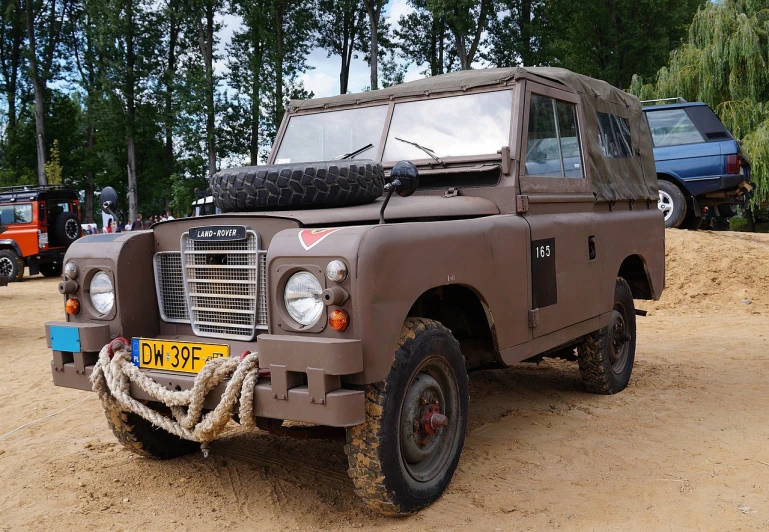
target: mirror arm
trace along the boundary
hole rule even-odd
[[[403,185],[399,179],[395,179],[392,181],[384,185],[384,189],[387,193],[387,195],[380,210],[379,224],[385,224],[384,213],[390,199],[393,193]]]

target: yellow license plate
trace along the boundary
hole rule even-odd
[[[229,346],[225,345],[182,342],[137,338],[132,338],[132,353],[133,363],[140,368],[189,373],[198,373],[209,359],[214,358],[229,357]]]

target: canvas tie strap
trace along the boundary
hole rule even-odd
[[[239,413],[240,423],[247,428],[255,428],[255,418],[253,412],[254,389],[258,379],[258,354],[254,352],[242,357],[209,359],[197,376],[191,389],[182,391],[170,391],[148,376],[132,363],[132,355],[127,341],[116,339],[102,348],[91,376],[92,389],[98,394],[103,406],[108,413],[114,410],[133,412],[160,428],[181,438],[201,443],[202,450],[207,454],[207,444],[218,436],[232,417],[234,407],[239,401]],[[130,396],[130,387],[132,382],[155,400],[169,407],[171,415],[164,415]],[[203,415],[203,405],[206,395],[228,377],[229,381],[215,409]]]

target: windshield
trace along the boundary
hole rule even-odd
[[[275,164],[303,162],[326,161],[343,156],[371,144],[371,148],[360,152],[347,159],[376,159],[379,145],[387,114],[387,105],[295,116],[290,118],[282,141],[275,160]]]
[[[424,159],[430,156],[412,144],[396,140],[397,138],[416,143],[428,149],[439,157],[494,154],[509,142],[512,102],[512,90],[500,91],[402,103],[395,105],[383,156],[383,161],[394,161],[404,159]]]

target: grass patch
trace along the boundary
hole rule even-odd
[[[747,219],[740,217],[732,217],[730,223],[730,227],[732,231],[747,232]],[[764,223],[755,223],[756,232],[761,233],[769,233],[769,221]]]

